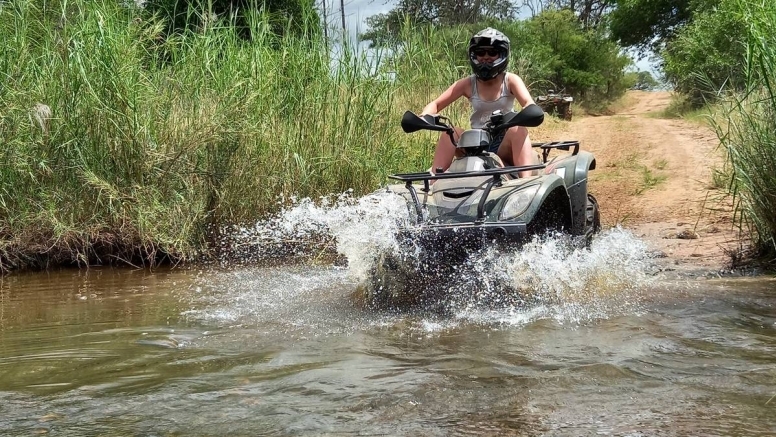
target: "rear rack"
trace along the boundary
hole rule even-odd
[[[542,150],[542,159],[546,164],[550,151],[553,149],[557,149],[561,150],[568,151],[573,147],[572,156],[577,155],[579,151],[580,147],[580,142],[577,140],[562,140],[564,141],[542,142],[536,142],[532,143],[532,147],[539,148]]]
[[[409,191],[415,205],[418,218],[418,224],[420,224],[422,219],[422,206],[417,195],[417,191],[413,185],[414,181],[423,181],[423,186],[422,191],[426,192],[430,191],[430,180],[445,179],[454,179],[474,177],[492,176],[485,187],[484,192],[478,204],[477,211],[477,222],[483,222],[485,217],[484,206],[490,191],[493,186],[501,182],[501,175],[524,171],[538,170],[546,168],[546,164],[533,164],[535,165],[517,166],[512,166],[490,169],[479,171],[455,172],[433,174],[426,172],[388,175],[390,179],[405,181],[405,188]]]

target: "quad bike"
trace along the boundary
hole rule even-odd
[[[422,130],[441,131],[448,135],[459,152],[447,171],[394,174],[388,177],[402,183],[389,185],[385,189],[404,197],[407,203],[410,225],[401,230],[398,241],[407,249],[401,253],[383,253],[375,263],[367,298],[373,302],[388,302],[397,301],[417,303],[434,290],[445,292],[438,287],[440,280],[454,276],[457,266],[463,265],[471,255],[492,248],[499,250],[516,248],[535,237],[553,232],[568,235],[576,244],[587,245],[601,226],[598,205],[594,196],[588,193],[588,171],[595,168],[596,162],[592,153],[580,150],[579,141],[564,141],[533,143],[533,147],[541,152],[536,164],[521,166],[504,166],[498,155],[486,151],[493,136],[513,126],[537,126],[543,122],[544,112],[536,105],[529,105],[520,112],[494,113],[483,129],[466,129],[456,141],[455,129],[446,117],[427,115],[422,118],[407,110],[400,124],[406,133]],[[519,177],[520,172],[532,172],[533,176]]]
[[[573,103],[573,97],[564,93],[557,93],[553,90],[548,90],[548,94],[539,96],[536,98],[536,102],[547,114],[556,114],[563,120],[571,121],[572,115],[571,103]]]

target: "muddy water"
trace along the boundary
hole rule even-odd
[[[776,280],[765,278],[713,279],[689,276],[659,277],[642,289],[626,291],[633,305],[611,305],[613,291],[577,302],[556,302],[524,308],[464,308],[453,314],[364,310],[352,299],[356,285],[344,267],[284,267],[205,271],[179,270],[154,272],[102,269],[17,275],[4,278],[0,286],[0,435],[439,435],[774,435],[776,420]]]
[[[345,196],[315,205],[302,199],[274,218],[245,229],[233,229],[226,247],[233,251],[216,269],[147,271],[99,269],[11,275],[0,279],[0,435],[234,436],[361,435],[436,436],[475,435],[761,436],[776,434],[776,280],[767,277],[724,279],[706,273],[670,271],[650,257],[645,245],[625,230],[610,229],[596,237],[589,249],[572,249],[559,240],[536,241],[512,253],[483,253],[452,273],[444,300],[429,307],[365,309],[361,295],[377,254],[391,252],[413,262],[444,262],[413,257],[393,239],[399,217],[406,214],[405,204],[380,195],[355,199]],[[282,256],[323,251],[305,242],[334,244],[345,261],[337,265],[254,267],[257,254],[289,250]],[[508,299],[506,290],[531,299]]]

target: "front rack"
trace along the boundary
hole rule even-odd
[[[511,166],[477,171],[457,172],[433,174],[425,172],[388,175],[390,179],[405,181],[405,187],[409,192],[414,202],[418,218],[418,225],[422,219],[422,206],[412,182],[419,181],[423,181],[423,185],[422,192],[430,192],[430,185],[429,181],[440,179],[454,179],[474,177],[492,176],[491,180],[488,181],[484,189],[484,193],[478,203],[477,212],[477,222],[483,222],[485,217],[484,206],[488,196],[493,186],[501,182],[501,175],[514,173],[522,171],[529,171],[542,169],[546,168],[546,164],[535,164],[523,166]]]

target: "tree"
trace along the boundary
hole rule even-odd
[[[624,70],[631,62],[629,58],[620,54],[620,49],[604,35],[603,29],[585,29],[570,9],[563,10],[547,10],[527,21],[529,35],[528,39],[536,46],[549,47],[548,55],[544,61],[549,66],[550,74],[544,78],[551,83],[555,89],[563,89],[567,92],[585,98],[588,104],[594,104],[619,97],[627,88],[623,82]]]
[[[661,53],[664,60],[663,69],[667,80],[679,91],[689,96],[693,105],[701,105],[706,101],[715,100],[720,89],[727,87],[737,90],[742,90],[745,82],[745,46],[747,26],[738,10],[736,2],[732,0],[722,0],[715,10],[696,13],[691,23],[684,26],[671,41],[667,42]]]
[[[694,15],[703,11],[710,10],[717,6],[721,0],[616,0],[616,7],[610,15],[610,28],[612,39],[623,46],[636,48],[643,53],[651,50],[657,53],[687,24],[691,21]]]
[[[633,83],[629,85],[631,89],[641,90],[652,90],[658,87],[660,84],[653,76],[650,72],[646,71],[640,71],[636,72],[630,72],[626,74],[626,80]]]
[[[522,6],[528,8],[534,17],[544,10],[568,10],[572,11],[585,28],[596,27],[602,23],[604,18],[613,8],[616,0],[522,0]]]
[[[387,13],[374,15],[367,18],[368,31],[359,35],[359,39],[363,41],[371,41],[371,47],[397,44],[399,31],[404,25],[416,26],[429,24],[446,26],[451,25],[475,23],[490,19],[501,20],[507,20],[516,18],[517,9],[510,0],[399,0],[397,6]]]
[[[650,49],[661,58],[666,80],[678,91],[688,96],[693,106],[702,105],[706,101],[715,99],[718,91],[724,86],[740,89],[743,79],[744,52],[742,43],[746,26],[737,10],[736,2],[729,0],[617,0],[617,8],[610,16],[612,38],[620,44],[638,48],[642,54]]]

